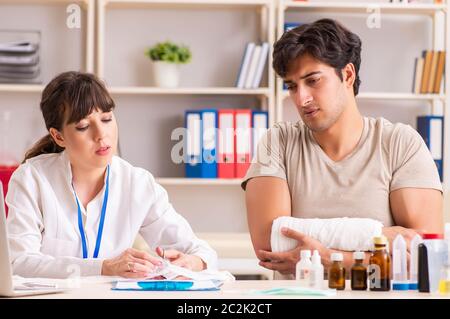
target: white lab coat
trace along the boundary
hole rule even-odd
[[[207,243],[197,238],[186,220],[176,212],[169,202],[167,193],[163,187],[159,185],[148,171],[133,166],[119,157],[112,157],[110,169],[109,195],[100,250],[98,258],[92,258],[95,247],[105,188],[87,205],[87,211],[81,206],[88,251],[88,259],[82,259],[82,246],[78,223],[77,206],[71,184],[72,178],[71,166],[66,153],[46,154],[28,160],[15,171],[10,181],[6,202],[9,208],[9,214],[7,220],[8,237],[14,274],[26,277],[44,277],[63,278],[76,275],[86,276],[101,275],[102,260],[117,256],[132,245],[138,233],[145,239],[152,250],[159,246],[166,249],[170,248],[198,256],[205,261],[209,269],[215,269],[217,265],[217,254]]]

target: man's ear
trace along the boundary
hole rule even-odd
[[[65,148],[65,141],[62,135],[59,131],[54,128],[50,128],[49,131],[50,134],[53,139],[58,146]]]
[[[342,69],[343,80],[346,84],[346,86],[352,88],[356,78],[356,71],[354,66],[353,63],[349,63]]]

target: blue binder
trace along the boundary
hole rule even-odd
[[[200,112],[196,111],[185,111],[185,126],[187,134],[185,142],[185,169],[186,177],[191,177],[191,178],[200,176],[201,152],[201,145],[200,141],[201,133],[201,116]]]
[[[212,109],[203,109],[205,110],[186,111],[185,116],[185,126],[187,130],[187,142],[185,147],[186,153],[185,165],[186,177],[191,178],[217,178],[217,154],[216,150],[217,142],[217,111]]]
[[[284,32],[290,31],[291,30],[303,24],[304,23],[294,22],[285,22],[284,25]]]
[[[293,22],[285,22],[284,25],[284,32],[287,32],[305,23]],[[283,83],[283,90],[288,90],[287,85]]]
[[[444,130],[444,125],[443,116],[418,116],[417,119],[417,130],[424,140],[426,144],[429,149],[437,167],[441,181],[443,181],[443,168]]]

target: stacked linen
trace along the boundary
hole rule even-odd
[[[40,83],[39,77],[40,73],[39,43],[27,41],[7,41],[5,42],[0,42],[0,83],[13,83],[17,84],[22,83]]]

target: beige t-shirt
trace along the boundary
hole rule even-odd
[[[394,125],[385,119],[364,117],[364,128],[357,146],[348,156],[337,162],[330,159],[315,140],[311,131],[300,121],[296,123],[279,123],[269,130],[258,144],[257,153],[242,184],[244,190],[249,179],[260,176],[271,176],[278,177],[287,181],[291,197],[291,212],[293,217],[308,218],[363,217],[379,220],[387,227],[395,224],[390,208],[389,193],[397,189],[410,187],[419,188],[430,188],[442,191],[442,187],[436,167],[430,153],[421,136],[410,126],[398,123]]]

